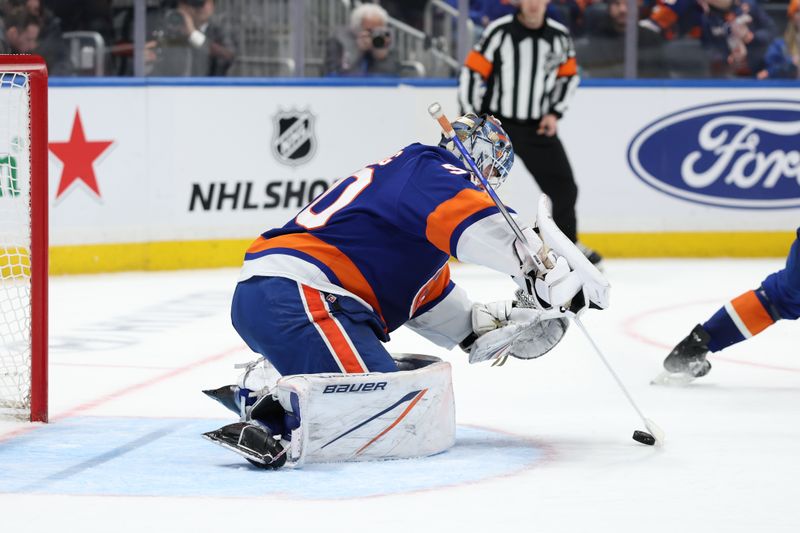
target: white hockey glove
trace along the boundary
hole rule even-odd
[[[475,363],[491,359],[505,361],[506,357],[511,356],[523,359],[529,359],[539,357],[548,351],[560,341],[567,329],[568,322],[562,318],[543,320],[541,311],[526,307],[518,307],[514,301],[502,301],[485,304],[479,303],[474,304],[472,310],[472,325],[473,333],[461,343],[461,347],[469,353],[469,363]]]
[[[540,197],[535,228],[524,228],[522,232],[527,242],[515,241],[514,245],[521,264],[521,273],[513,278],[531,299],[535,307],[541,310],[580,313],[590,306],[602,309],[608,307],[608,295],[610,286],[607,280],[573,243],[559,230],[552,218],[550,199],[544,194]]]
[[[541,238],[549,249],[567,262],[571,272],[564,279],[569,281],[564,283],[577,285],[579,289],[568,305],[552,303],[554,307],[558,305],[578,315],[588,308],[605,309],[610,305],[610,284],[603,274],[590,262],[580,249],[565,236],[557,226],[552,217],[552,205],[548,195],[542,194],[539,199],[537,215],[537,225]]]
[[[544,244],[538,233],[538,228],[527,227],[522,229],[526,242],[517,239],[514,243],[516,252],[521,264],[521,270],[519,275],[513,277],[516,283],[530,295],[535,297],[536,307],[543,310],[563,307],[567,307],[573,298],[581,289],[580,279],[572,270],[566,259],[558,256]]]

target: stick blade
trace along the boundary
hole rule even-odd
[[[656,442],[656,446],[663,446],[665,441],[665,432],[655,422],[648,418],[644,418],[645,425],[649,433],[655,438]]]

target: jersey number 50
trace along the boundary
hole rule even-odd
[[[295,222],[306,229],[311,230],[324,226],[334,214],[351,203],[372,181],[374,169],[370,167],[366,167],[345,178],[337,181],[333,186],[312,202],[296,216]],[[400,150],[391,156],[375,164],[384,167],[404,152]],[[329,205],[325,198],[333,197],[334,193],[339,196]],[[321,204],[327,206],[319,210],[315,209]]]
[[[295,222],[306,229],[311,230],[324,226],[334,214],[351,203],[372,181],[374,169],[367,167],[356,172],[351,176],[340,180],[301,211],[295,218]],[[324,201],[329,197],[333,198],[335,194],[339,196],[331,203]],[[317,212],[315,208],[321,204],[328,205]]]

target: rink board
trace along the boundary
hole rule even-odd
[[[473,483],[526,470],[543,461],[547,454],[530,440],[477,427],[458,427],[456,443],[450,450],[429,458],[376,462],[309,465],[300,470],[265,471],[254,467],[236,455],[201,438],[201,433],[220,427],[232,420],[81,417],[72,417],[13,438],[0,446],[0,493],[81,495],[238,497],[279,496],[295,499],[346,499],[406,493]]]
[[[339,80],[53,80],[50,91],[50,142],[71,143],[74,160],[65,162],[50,153],[52,271],[56,273],[239,265],[246,244],[267,229],[285,224],[301,207],[339,179],[414,142],[437,143],[440,132],[425,110],[430,102],[440,101],[449,117],[457,112],[453,81]],[[584,240],[613,256],[782,256],[800,219],[800,106],[796,84],[712,83],[608,83],[589,80],[582,85],[559,127],[579,185],[579,230]],[[499,195],[526,219],[533,218],[538,190],[520,160]],[[104,150],[91,161],[95,179],[69,171],[85,156],[84,143],[106,143]],[[83,138],[75,133],[80,122]]]

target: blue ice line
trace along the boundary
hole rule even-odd
[[[60,471],[22,487],[17,490],[24,492],[40,490],[53,483],[74,476],[120,457],[139,448],[156,441],[174,432],[182,426],[186,426],[186,422],[181,423],[173,423],[169,426],[158,429],[128,443],[96,456]]]

